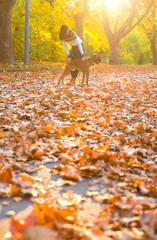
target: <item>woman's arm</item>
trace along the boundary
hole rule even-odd
[[[66,52],[68,56],[69,59],[70,55],[67,43],[63,40],[62,41],[62,42],[64,46]]]

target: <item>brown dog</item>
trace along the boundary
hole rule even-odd
[[[71,73],[72,69],[76,69],[83,73],[82,80],[82,86],[84,83],[86,77],[86,84],[88,85],[89,74],[91,69],[91,66],[95,64],[99,64],[101,61],[101,57],[96,54],[95,54],[90,57],[85,59],[84,63],[81,59],[71,60],[71,62],[66,64],[65,68],[60,78],[59,77],[58,86],[61,83],[63,83],[64,78]]]

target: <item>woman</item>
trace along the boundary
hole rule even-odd
[[[63,24],[61,27],[60,31],[59,38],[62,42],[63,44],[68,57],[67,63],[68,62],[69,64],[71,60],[78,59],[82,59],[83,63],[85,60],[85,55],[84,46],[82,40],[71,30],[69,28],[66,24]],[[71,79],[70,84],[74,84],[79,71],[77,70],[75,70],[71,72],[72,80]],[[71,46],[71,50],[69,52],[69,49],[67,43]]]

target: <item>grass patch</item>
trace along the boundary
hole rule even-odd
[[[61,69],[63,64],[63,63],[46,62],[31,62],[27,65],[22,63],[23,62],[15,62],[15,64],[11,65],[13,64],[0,64],[0,70],[1,72],[6,71],[30,71],[35,70],[33,71],[37,70],[39,71],[46,70],[54,70]]]

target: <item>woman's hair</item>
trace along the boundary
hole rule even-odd
[[[64,23],[61,27],[59,37],[60,40],[63,40],[65,36],[66,31],[70,28],[65,24]]]

